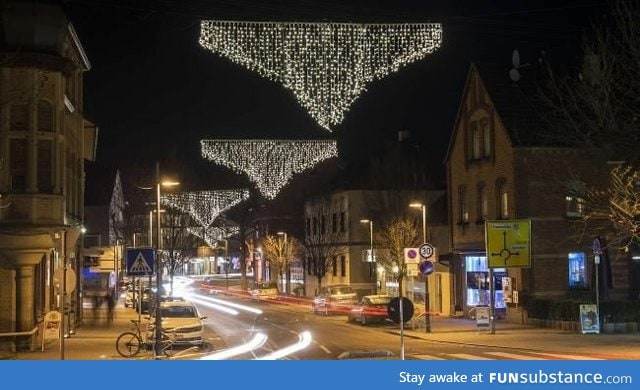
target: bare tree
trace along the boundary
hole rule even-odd
[[[309,227],[311,231],[307,231],[304,240],[303,245],[306,250],[309,270],[317,279],[318,288],[322,287],[322,281],[328,272],[337,267],[335,257],[345,251],[340,240],[339,233],[333,231],[328,226],[327,220],[332,213],[330,201],[327,197],[319,198],[318,206],[313,211],[309,210],[305,210],[305,215],[311,222]]]
[[[584,216],[577,223],[577,232],[595,237],[607,230],[613,230],[616,237],[610,244],[617,243],[624,246],[634,237],[638,237],[637,208],[638,193],[637,179],[639,174],[640,156],[637,152],[640,147],[640,78],[636,77],[640,61],[640,3],[627,1],[616,1],[611,4],[610,16],[595,24],[592,33],[585,38],[583,46],[583,64],[581,72],[560,72],[544,60],[545,82],[540,91],[542,117],[545,121],[547,128],[544,138],[547,144],[599,150],[608,154],[609,158],[621,161],[624,165],[613,169],[603,164],[601,172],[593,172],[596,177],[609,177],[609,180],[596,180],[587,184],[583,194],[578,194],[584,201]]]
[[[186,263],[192,255],[195,247],[196,249],[198,242],[197,237],[188,232],[188,228],[191,221],[189,216],[176,209],[168,208],[165,213],[164,224],[162,227],[164,266],[167,270],[170,276],[170,290],[173,291],[173,279],[176,274],[183,271]]]
[[[286,292],[290,294],[290,276],[288,273],[292,259],[298,257],[304,253],[304,248],[300,242],[294,237],[290,236],[286,236],[286,241],[281,235],[267,235],[260,241],[265,255],[269,263],[282,285],[286,284]]]
[[[420,244],[420,240],[415,222],[407,219],[396,219],[386,226],[378,235],[378,245],[382,249],[378,255],[378,265],[384,267],[387,273],[395,274],[399,287],[399,291],[402,293],[403,281],[408,272],[404,263],[404,248],[415,248]]]

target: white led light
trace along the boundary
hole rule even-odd
[[[301,172],[328,158],[337,156],[337,145],[335,140],[201,140],[202,156],[220,165],[226,166],[237,172],[246,173],[251,181],[255,183],[257,188],[264,197],[270,199],[275,198],[278,193],[291,179],[294,174]]]
[[[169,194],[161,196],[161,204],[175,208],[183,212],[188,214],[205,227],[211,226],[215,220],[220,214],[241,202],[249,198],[249,191],[245,189],[240,189],[236,190],[222,190],[189,192],[184,192],[176,194]]]
[[[211,248],[215,248],[218,246],[218,242],[227,238],[240,233],[239,227],[235,226],[230,226],[220,227],[210,226],[205,228],[203,227],[187,227],[187,231],[191,234],[195,236],[204,240]]]
[[[366,85],[432,53],[440,47],[442,39],[442,25],[436,23],[402,24],[305,23],[279,22],[249,22],[205,20],[201,22],[200,45],[281,84],[292,91],[298,101],[320,125],[330,131],[332,126],[341,123],[351,105],[365,89]]]

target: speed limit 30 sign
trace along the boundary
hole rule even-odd
[[[435,249],[433,245],[429,243],[423,243],[419,248],[419,252],[422,258],[426,259],[427,260],[434,256],[435,250]]]

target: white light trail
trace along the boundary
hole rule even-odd
[[[311,344],[312,340],[311,335],[309,331],[305,331],[299,334],[299,341],[296,343],[290,346],[274,351],[269,354],[259,358],[254,359],[256,360],[274,360],[279,359],[297,352],[306,348]]]
[[[245,344],[204,356],[199,360],[221,360],[228,359],[232,357],[247,353],[259,348],[266,342],[268,337],[262,333],[257,333],[252,340]]]
[[[205,301],[205,300],[194,297],[193,296],[190,300],[199,304],[215,310],[217,310],[230,314],[234,315],[238,315],[239,313],[238,311],[224,306],[209,302]]]
[[[250,312],[256,314],[262,314],[263,312],[262,310],[258,309],[252,307],[239,304],[211,297],[203,296],[198,295],[197,297],[193,295],[194,299],[198,299],[202,301],[207,301],[216,304],[228,306],[240,310]]]

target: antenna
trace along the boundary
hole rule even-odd
[[[519,70],[522,67],[526,67],[530,65],[528,63],[520,65],[520,57],[518,49],[514,49],[512,53],[512,61],[513,67],[509,72],[509,76],[513,82],[518,82],[521,78],[521,74]]]

